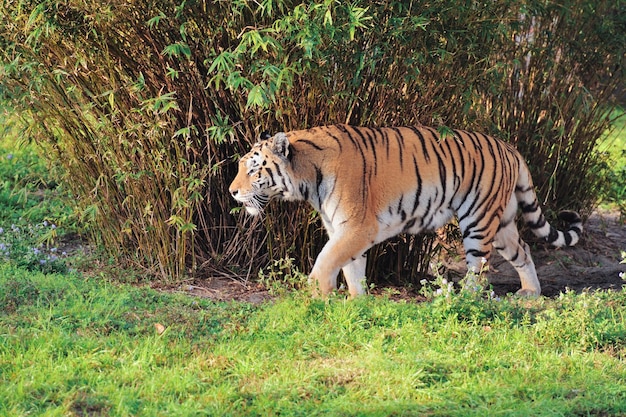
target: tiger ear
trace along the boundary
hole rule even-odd
[[[266,131],[262,131],[260,135],[260,140],[266,140],[271,138],[272,137],[270,133]]]
[[[289,148],[290,144],[288,139],[284,132],[280,132],[275,135],[272,139],[271,150],[276,154],[285,158],[289,156]]]

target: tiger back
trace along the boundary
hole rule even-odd
[[[561,216],[570,223],[569,230],[560,232],[546,222],[537,200],[527,165],[517,150],[509,144],[481,133],[455,130],[443,139],[436,129],[425,127],[403,127],[375,128],[333,125],[278,134],[259,141],[239,162],[239,171],[229,188],[230,193],[253,215],[261,213],[268,202],[275,198],[290,200],[306,200],[319,212],[329,239],[315,261],[310,277],[317,293],[324,295],[336,288],[337,274],[342,270],[352,297],[364,293],[366,251],[375,244],[401,233],[418,233],[439,228],[457,216],[462,235],[468,269],[478,271],[489,258],[493,247],[512,264],[520,276],[521,288],[518,293],[522,295],[540,295],[540,286],[528,246],[519,236],[515,221],[518,208],[534,233],[554,246],[575,245],[582,232],[582,221],[575,212],[563,212]]]

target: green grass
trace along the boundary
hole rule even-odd
[[[390,415],[522,415],[626,415],[626,350],[626,293],[566,294],[556,300],[519,301],[514,299],[488,300],[472,295],[441,297],[427,303],[397,303],[384,298],[365,297],[352,302],[337,298],[325,302],[297,293],[257,306],[239,303],[221,303],[81,277],[77,275],[46,275],[4,265],[0,272],[0,415]],[[164,325],[165,331],[159,335],[156,324]]]
[[[610,117],[616,119],[613,125],[613,129],[607,133],[605,137],[601,140],[598,146],[598,151],[606,153],[608,157],[607,184],[602,203],[619,209],[623,220],[626,220],[626,115],[623,108],[618,108],[611,113]]]
[[[0,260],[33,270],[40,270],[46,272],[62,272],[66,270],[63,250],[58,248],[55,242],[59,236],[76,230],[76,221],[71,209],[62,197],[66,194],[56,179],[54,169],[50,168],[40,154],[42,150],[21,139],[21,132],[14,119],[0,114],[1,137],[0,142]]]
[[[73,219],[70,207],[59,197],[65,194],[57,179],[55,169],[49,166],[41,156],[42,150],[24,140],[20,128],[15,121],[0,114],[0,179],[0,222],[5,223],[41,223],[45,221],[52,223],[62,223],[66,226],[74,226],[68,221]]]
[[[611,130],[603,141],[602,145],[616,163],[616,168],[622,168],[626,167],[626,116],[624,108],[617,108],[612,112],[611,117],[616,119]]]

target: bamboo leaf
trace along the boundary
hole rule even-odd
[[[248,93],[248,97],[246,105],[246,108],[257,107],[262,107],[266,104],[267,100],[264,92],[264,88],[259,85],[255,85]]]
[[[184,56],[189,59],[191,56],[191,52],[190,48],[186,43],[182,42],[176,42],[178,43],[171,44],[166,46],[161,54],[171,57],[179,57]]]
[[[150,19],[146,22],[149,28],[153,29],[157,28],[161,20],[167,19],[167,16],[161,11],[159,11],[159,14]]]

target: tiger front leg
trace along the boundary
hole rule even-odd
[[[364,253],[353,261],[344,266],[342,269],[343,274],[346,281],[351,298],[353,298],[365,294],[366,274],[367,257],[366,253]]]
[[[363,282],[365,278],[365,271],[366,257],[362,255],[373,243],[374,231],[369,229],[356,232],[352,231],[347,231],[343,233],[334,233],[318,256],[308,280],[313,286],[313,296],[326,296],[336,289],[339,270],[343,268],[350,294],[354,297],[364,293]]]

